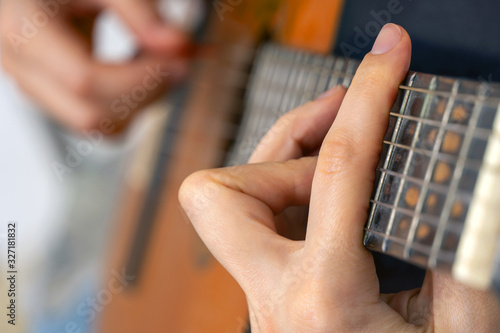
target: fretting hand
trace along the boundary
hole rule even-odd
[[[180,201],[192,223],[212,253],[238,281],[247,295],[253,332],[397,332],[420,331],[459,332],[494,332],[500,327],[499,305],[493,294],[468,288],[444,274],[428,271],[422,288],[389,295],[379,293],[379,285],[372,256],[362,245],[363,228],[368,216],[368,205],[374,182],[375,171],[388,121],[388,113],[396,97],[399,85],[406,75],[410,63],[411,45],[409,35],[400,27],[389,23],[381,32],[371,52],[365,57],[348,90],[337,88],[318,99],[294,110],[280,119],[263,140],[252,157],[253,164],[198,172],[185,181],[180,192]],[[309,211],[305,240],[290,240],[283,230],[280,214],[291,207],[309,205]],[[307,156],[320,147],[319,157]],[[286,223],[302,224],[300,220],[286,219]]]

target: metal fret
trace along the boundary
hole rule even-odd
[[[475,103],[478,99],[477,95],[462,93],[457,92],[454,96],[452,92],[441,91],[419,88],[412,87],[404,85],[400,85],[400,89],[413,91],[420,92],[425,94],[432,95],[449,98],[454,97],[454,98]],[[497,105],[500,101],[500,97],[491,97],[485,102],[491,105]],[[487,96],[482,96],[485,97]]]

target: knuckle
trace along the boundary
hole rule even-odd
[[[348,135],[338,130],[331,138],[327,138],[323,143],[321,149],[318,159],[317,170],[322,173],[328,175],[337,174],[345,172],[350,168],[348,167],[356,162],[357,143]]]

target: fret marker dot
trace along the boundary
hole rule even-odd
[[[434,181],[438,183],[443,183],[449,179],[451,173],[450,166],[447,164],[443,162],[439,162],[436,167],[434,175]]]
[[[428,225],[422,224],[420,225],[419,226],[417,232],[417,237],[420,241],[421,240],[425,238],[429,235],[430,231],[430,229]]]
[[[451,132],[447,132],[443,140],[442,149],[444,152],[453,153],[457,153],[460,147],[461,141],[461,136],[456,133]]]
[[[419,191],[416,187],[413,187],[409,188],[405,196],[405,200],[408,206],[414,207],[417,204],[419,196]]]

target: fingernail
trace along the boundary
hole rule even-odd
[[[401,29],[395,24],[389,23],[384,26],[381,30],[372,48],[371,53],[375,55],[386,53],[392,49],[398,44],[401,39],[402,35]]]
[[[317,97],[316,100],[321,100],[329,97],[335,94],[336,90],[337,91],[339,87],[338,85],[326,91]]]

